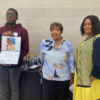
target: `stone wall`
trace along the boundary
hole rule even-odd
[[[76,49],[81,42],[81,41],[85,38],[80,35],[80,26],[83,19],[88,15],[97,15],[100,19],[100,0],[0,0],[0,26],[3,26],[6,21],[5,14],[7,9],[12,7],[13,8],[14,8],[18,11],[19,15],[18,23],[22,23],[23,27],[24,27],[28,30],[29,34],[30,53],[37,55],[39,54],[39,46],[42,39],[49,38],[50,36],[50,30],[49,28],[51,23],[54,22],[59,22],[63,24],[64,30],[62,35],[65,39],[69,40],[72,44],[74,49],[74,56],[76,52]]]

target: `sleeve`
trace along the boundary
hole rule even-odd
[[[97,38],[94,43],[94,46],[92,58],[94,64],[93,68],[91,72],[91,75],[99,79],[100,79],[100,38]]]
[[[22,34],[21,39],[21,48],[20,59],[23,59],[24,55],[25,57],[29,51],[29,39],[27,30],[25,29]]]
[[[43,41],[42,41],[39,48],[39,56],[37,60],[38,65],[43,66],[44,60],[44,52],[43,54],[44,49],[44,45]]]
[[[74,60],[73,49],[71,44],[68,45],[69,50],[68,59],[68,66],[70,67],[71,73],[74,73]]]
[[[4,30],[1,26],[0,29],[0,53],[1,51],[1,46],[2,34]]]

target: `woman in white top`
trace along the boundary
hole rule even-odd
[[[71,43],[63,38],[62,36],[61,38],[62,31],[63,33],[63,28],[62,24],[58,23],[59,22],[55,22],[51,24],[50,29],[51,34],[51,38],[42,40],[41,44],[40,45],[40,54],[38,59],[38,63],[41,67],[40,71],[39,71],[41,75],[41,70],[43,74],[42,87],[42,92],[43,100],[67,100],[68,96],[69,89],[68,91],[69,85],[69,81],[71,85],[73,82],[74,70],[74,66],[73,51]]]

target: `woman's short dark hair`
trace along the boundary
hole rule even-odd
[[[53,28],[58,27],[60,29],[61,33],[63,32],[63,28],[62,24],[57,22],[53,22],[50,26],[50,32]]]
[[[84,28],[83,30],[84,22],[86,19],[90,19],[92,28],[92,32],[93,36],[100,33],[100,23],[98,17],[93,15],[88,15],[90,16],[85,17],[82,23],[80,28],[81,34],[81,35],[85,35]]]

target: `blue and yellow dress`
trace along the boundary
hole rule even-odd
[[[74,86],[74,89],[73,100],[100,100],[100,34],[96,35],[89,39],[83,41],[79,47],[78,50],[77,58],[77,62],[75,70]],[[96,77],[95,78],[93,82],[91,83],[89,78],[91,74],[92,76]]]

